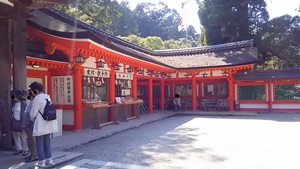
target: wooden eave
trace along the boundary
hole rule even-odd
[[[87,57],[93,56],[99,59],[104,59],[109,62],[114,63],[123,63],[138,67],[142,67],[146,69],[155,70],[163,72],[173,72],[174,70],[170,68],[159,65],[149,62],[116,52],[98,44],[89,39],[71,39],[59,37],[43,32],[31,26],[28,26],[28,33],[32,35],[33,34],[39,38],[44,39],[45,51],[53,51],[46,54],[51,54],[57,49],[63,50],[71,59],[77,55],[81,55]]]
[[[28,56],[27,57],[27,65],[32,66],[30,65],[37,64],[41,66],[41,67],[48,68],[54,68],[59,69],[68,68],[69,63],[63,62],[55,61],[44,59],[36,58]]]

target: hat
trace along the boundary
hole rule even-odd
[[[11,90],[11,95],[15,96],[19,101],[22,101],[26,99],[23,98],[23,94],[24,95],[22,91],[18,90],[13,90],[12,92]]]
[[[34,82],[29,85],[29,86],[31,90],[35,91],[36,90],[40,92],[43,92],[43,88],[42,84],[37,82]]]

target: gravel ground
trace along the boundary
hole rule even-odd
[[[227,117],[195,116],[175,116],[115,135],[111,137],[91,143],[87,145],[78,147],[71,151],[85,153],[84,158],[89,159],[128,164],[153,167],[159,169],[190,169],[194,168],[213,169],[300,169],[300,114],[260,114],[255,117],[237,117],[231,116]]]

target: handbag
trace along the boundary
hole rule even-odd
[[[17,120],[13,117],[11,121],[11,131],[18,132],[22,132],[21,121],[19,120]]]

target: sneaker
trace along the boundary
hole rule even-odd
[[[22,155],[24,156],[28,156],[30,154],[29,151],[24,151]]]
[[[35,164],[35,166],[41,168],[45,168],[46,167],[45,162],[46,161],[39,161],[39,162]]]
[[[48,159],[47,158],[45,164],[48,165],[54,165],[52,158]]]
[[[13,155],[17,155],[22,153],[24,151],[21,150],[17,150],[19,151],[15,151],[13,154]]]

